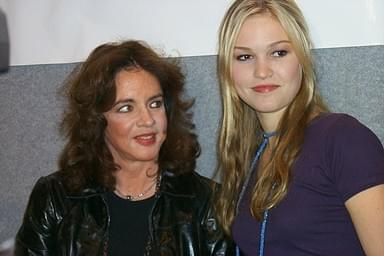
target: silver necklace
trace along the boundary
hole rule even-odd
[[[131,201],[135,201],[139,200],[144,196],[156,185],[155,194],[160,184],[160,180],[158,176],[155,181],[153,183],[152,182],[148,188],[147,188],[142,192],[137,195],[131,195],[122,193],[119,189],[115,187],[115,193],[122,198]]]

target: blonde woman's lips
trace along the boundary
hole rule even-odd
[[[272,91],[273,91],[279,87],[278,85],[271,84],[268,84],[264,85],[258,85],[252,88],[252,90],[253,90],[259,93],[268,93]]]

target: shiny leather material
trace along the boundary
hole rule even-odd
[[[104,198],[105,190],[98,188],[87,188],[79,195],[69,195],[62,183],[61,173],[57,172],[48,176],[39,179],[31,194],[22,225],[16,237],[15,255],[93,255],[103,255],[107,237],[109,219],[108,208]],[[150,219],[150,235],[152,239],[152,255],[166,256],[223,255],[234,255],[234,247],[232,241],[225,236],[212,214],[210,199],[212,195],[211,181],[195,173],[178,176],[174,176],[169,173],[165,173],[162,178],[160,189]]]

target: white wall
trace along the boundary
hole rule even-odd
[[[16,65],[50,63],[62,63],[82,61],[95,46],[107,41],[125,39],[142,39],[148,41],[152,46],[163,49],[174,56],[186,56],[211,55],[216,53],[216,44],[217,30],[221,19],[231,0],[81,0],[0,0],[0,6],[7,15],[11,45],[11,65]],[[384,0],[297,0],[309,22],[316,48],[370,45],[384,45]]]
[[[316,48],[342,47],[349,46],[378,45],[384,45],[384,0],[297,0],[306,18],[309,25],[314,43]]]

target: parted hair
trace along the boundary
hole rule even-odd
[[[105,129],[108,125],[103,113],[111,109],[116,97],[116,89],[115,78],[117,73],[122,70],[128,70],[142,69],[150,73],[159,81],[164,97],[167,121],[167,136],[159,152],[158,162],[160,171],[168,170],[176,175],[194,171],[196,159],[200,153],[200,147],[195,134],[190,109],[193,104],[193,100],[183,99],[184,83],[185,79],[176,58],[166,58],[157,53],[143,41],[128,40],[103,44],[94,49],[86,60],[75,68],[64,84],[62,91],[67,102],[60,128],[67,141],[59,160],[59,166],[69,188],[74,191],[80,191],[91,184],[110,189],[114,188],[115,182],[113,172],[119,168],[115,163],[106,143],[105,138]]]
[[[219,34],[218,71],[223,108],[218,147],[218,172],[221,177],[222,188],[216,202],[216,211],[219,219],[228,234],[236,213],[236,206],[241,188],[255,152],[261,141],[262,128],[254,110],[237,96],[231,74],[234,46],[241,27],[246,19],[253,15],[268,13],[281,24],[289,39],[302,67],[302,78],[300,90],[294,100],[288,107],[279,123],[277,130],[277,142],[272,154],[272,158],[260,175],[253,189],[250,208],[253,216],[259,220],[263,211],[277,205],[286,195],[291,175],[290,171],[300,151],[304,138],[304,131],[311,118],[318,113],[328,111],[315,86],[315,75],[311,52],[311,41],[305,20],[299,8],[294,0],[236,0],[228,9],[222,21]]]

